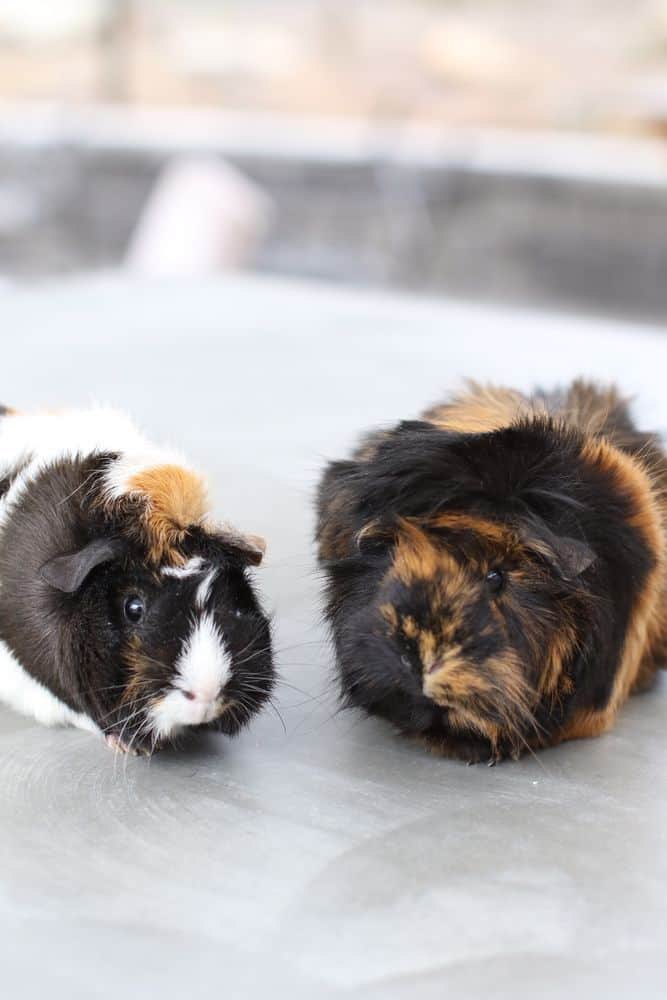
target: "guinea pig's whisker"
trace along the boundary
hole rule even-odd
[[[170,666],[162,661],[155,658],[142,653],[141,656],[141,660],[148,663],[151,663],[164,669],[165,671],[170,672],[171,670]]]
[[[125,731],[129,723],[135,718],[142,713],[146,709],[142,703],[121,722],[121,729],[119,735],[119,741],[122,742]],[[109,728],[113,728],[111,725]]]
[[[240,720],[236,710],[240,707],[236,701],[228,706],[227,712],[231,718],[233,725],[238,727],[242,725],[242,720]]]
[[[318,693],[310,692],[291,683],[278,676],[276,679],[276,688],[283,688],[301,695],[309,701],[316,700],[323,697],[328,693],[326,687],[324,691]]]
[[[327,645],[326,641],[322,640],[312,641],[313,642],[298,643],[282,646],[266,645],[259,649],[252,649],[250,656],[252,657],[272,652],[277,656],[299,649],[311,646],[320,646]],[[251,648],[255,640],[253,637],[237,655],[237,657],[243,657],[246,652]],[[247,661],[238,661],[242,663]]]
[[[342,703],[336,707],[322,719],[320,726],[326,725],[346,713],[348,705]],[[310,712],[307,713],[292,730],[293,735],[302,730],[304,725],[310,721],[317,709],[317,706],[313,706]],[[356,720],[350,727],[351,730],[360,720]],[[314,731],[314,729],[309,730],[305,730],[306,735]]]
[[[87,691],[88,694],[97,694],[108,691],[120,689],[125,687],[127,685],[124,683],[118,683],[120,684],[110,685],[105,687],[95,688],[88,688]]]
[[[254,651],[242,659],[235,658],[235,662],[237,666],[242,666],[250,662],[258,656],[263,655],[271,651],[269,646],[267,648]]]
[[[520,741],[523,745],[523,746],[539,765],[546,775],[550,773],[523,735],[517,728],[512,732]]]
[[[276,705],[270,696],[267,700],[269,705],[279,720],[283,729],[285,736],[287,735],[287,727],[283,717]]]
[[[236,711],[234,716],[234,720],[237,726],[242,726],[246,723],[250,716],[250,713],[246,704],[239,701],[236,706]]]
[[[240,695],[253,696],[262,698],[263,700],[267,700],[270,696],[266,689],[256,686],[244,684],[240,691]]]
[[[135,711],[131,713],[122,720],[121,724],[121,728],[119,734],[119,739],[122,743],[123,736],[126,729],[130,722],[135,718],[142,712],[140,708]]]
[[[268,679],[266,674],[261,671],[244,670],[238,677],[238,681],[244,686],[246,681],[252,682],[253,681],[266,683]]]
[[[153,697],[153,693],[151,692],[139,698],[134,698],[130,704],[133,706],[137,706],[142,705],[152,697]],[[98,721],[101,722],[120,710],[120,706],[116,706],[100,717]]]
[[[258,685],[251,682],[255,681],[260,682],[265,680],[265,675],[261,674],[252,674],[244,673],[243,678],[243,690],[253,690],[264,694],[266,690],[265,686]],[[317,699],[317,696],[296,686],[284,681],[279,676],[274,679],[276,687],[284,687],[301,695],[307,700],[302,703],[304,704]]]
[[[240,688],[244,691],[267,691],[266,687],[261,686],[259,683],[253,683],[253,679],[244,675],[240,680],[239,684]],[[261,680],[258,677],[257,680]]]
[[[257,640],[257,636],[253,636],[239,652],[238,655],[243,656],[252,646]],[[266,648],[267,650],[271,647],[267,646]]]
[[[126,730],[128,725],[136,716],[140,712],[135,712],[126,719],[123,725],[119,735],[119,743],[124,746],[123,740],[124,734]],[[126,752],[129,753],[131,748],[132,742],[131,738],[130,743],[127,747]]]
[[[74,497],[78,492],[84,489],[91,479],[95,478],[99,475],[98,470],[95,469],[69,494],[59,501],[58,506],[60,506],[64,504]]]
[[[131,739],[128,747],[128,751],[131,752],[134,745],[139,743],[139,740],[144,738],[146,734],[146,730],[147,720],[145,719],[137,729]]]
[[[326,640],[322,639],[323,640],[315,640],[301,643],[297,643],[281,646],[274,646],[273,648],[275,652],[281,654],[295,650],[314,646],[321,647],[328,647],[330,643]]]

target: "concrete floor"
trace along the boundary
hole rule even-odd
[[[2,994],[8,998],[229,997],[510,997],[665,996],[667,890],[667,677],[655,692],[632,701],[612,735],[492,769],[436,760],[377,723],[334,713],[330,656],[318,618],[318,581],[312,557],[311,487],[325,457],[338,455],[362,428],[413,414],[467,374],[526,385],[552,383],[580,372],[618,380],[638,397],[638,410],[652,426],[667,427],[663,379],[667,366],[667,340],[659,331],[405,299],[363,296],[247,279],[183,288],[102,280],[2,289],[3,401],[22,407],[100,400],[126,407],[158,438],[175,441],[211,472],[218,510],[270,540],[269,558],[258,576],[276,620],[283,686],[278,699],[285,726],[269,711],[235,743],[210,735],[182,752],[117,762],[106,748],[83,732],[47,730],[0,709],[0,959]]]

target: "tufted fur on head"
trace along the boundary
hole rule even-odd
[[[656,437],[635,431],[627,406],[616,391],[577,382],[564,391],[526,396],[513,390],[471,384],[467,392],[427,411],[423,418],[368,436],[350,460],[330,463],[319,484],[317,536],[320,562],[326,578],[326,614],[332,629],[344,701],[386,719],[444,753],[472,760],[513,756],[569,738],[599,734],[609,727],[629,692],[649,683],[667,650],[667,624],[664,501],[667,464]]]
[[[174,453],[152,446],[122,415],[108,409],[33,415],[6,414],[0,418],[0,699],[48,724],[65,722],[104,734],[115,748],[152,752],[188,727],[211,726],[235,734],[268,700],[274,682],[270,626],[255,592],[248,568],[262,561],[264,540],[210,519],[204,479]]]

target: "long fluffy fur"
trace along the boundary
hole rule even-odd
[[[445,753],[470,759],[497,758],[607,731],[630,692],[647,687],[667,656],[667,563],[665,551],[665,494],[667,462],[657,436],[636,430],[626,401],[614,390],[577,381],[563,391],[524,394],[511,389],[470,384],[466,391],[426,411],[423,418],[366,436],[350,460],[330,463],[319,486],[317,535],[320,561],[326,577],[326,614],[331,625],[345,701],[386,719]],[[485,580],[502,571],[503,591],[493,596]]]

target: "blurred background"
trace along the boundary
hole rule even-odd
[[[0,278],[29,280],[73,272],[111,270],[153,277],[187,278],[241,269],[367,286],[653,320],[667,318],[667,0],[291,0],[0,0]]]

